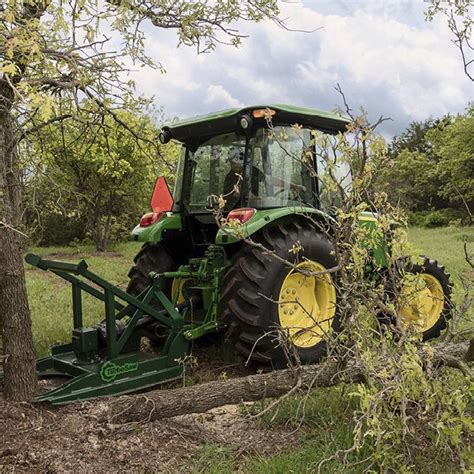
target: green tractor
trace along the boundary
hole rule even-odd
[[[164,144],[173,139],[183,144],[172,194],[164,178],[158,178],[151,199],[152,212],[145,214],[132,232],[133,239],[143,243],[130,271],[127,292],[120,290],[89,271],[84,261],[77,265],[47,261],[29,254],[26,261],[40,268],[52,271],[73,284],[74,331],[72,343],[54,348],[52,356],[38,362],[39,375],[67,375],[75,378],[57,389],[39,396],[37,400],[60,404],[98,396],[125,393],[151,386],[180,376],[185,358],[193,341],[210,341],[223,333],[246,361],[260,367],[281,368],[287,364],[287,354],[279,336],[284,335],[302,363],[316,362],[324,355],[326,335],[340,328],[338,301],[342,289],[337,286],[337,264],[331,239],[322,229],[333,219],[325,193],[315,175],[323,166],[310,146],[312,130],[334,135],[345,130],[350,120],[332,113],[283,105],[265,105],[230,110],[177,122],[163,128],[159,140]],[[407,325],[415,325],[425,339],[436,337],[445,326],[451,309],[449,275],[433,260],[423,257],[421,263],[405,263],[404,270],[419,277],[403,287],[408,303],[401,309],[401,319]],[[82,328],[81,290],[104,301],[106,318],[97,328]],[[372,239],[369,250],[372,268],[384,268],[388,242]],[[366,211],[360,215],[360,226],[374,226],[378,216]],[[140,341],[144,336],[150,340],[157,354],[140,351]],[[337,169],[345,186],[350,186],[348,169]]]

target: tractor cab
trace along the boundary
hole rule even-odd
[[[164,144],[173,139],[182,143],[183,149],[176,177],[173,195],[173,205],[163,210],[172,212],[168,217],[179,216],[186,238],[177,245],[188,248],[187,256],[201,256],[207,247],[216,241],[219,231],[215,216],[217,209],[226,216],[244,223],[277,210],[298,208],[321,209],[324,205],[320,198],[322,192],[314,171],[319,172],[324,164],[316,159],[312,137],[312,130],[333,134],[345,131],[348,119],[334,114],[313,109],[299,108],[283,105],[264,105],[230,110],[182,121],[163,127],[159,140]],[[156,241],[148,227],[154,225],[158,228],[163,228],[160,238],[166,234],[166,216],[154,210],[157,220],[142,218],[141,224],[134,229],[133,234],[139,241]],[[166,195],[168,190],[161,186]],[[173,245],[177,242],[174,234]]]

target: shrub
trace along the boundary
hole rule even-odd
[[[447,208],[448,209],[442,209],[429,211],[409,212],[409,224],[414,226],[432,228],[441,227],[451,225],[461,225],[463,217],[463,212],[459,210]]]

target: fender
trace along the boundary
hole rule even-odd
[[[256,210],[255,214],[246,222],[238,227],[224,226],[217,232],[215,243],[223,245],[232,244],[249,237],[257,232],[269,224],[284,217],[291,215],[300,216],[317,215],[331,221],[335,221],[330,215],[320,210],[309,207],[298,206],[294,207],[290,207],[261,210]]]
[[[306,216],[310,215],[318,216],[331,222],[336,222],[329,214],[317,209],[308,207],[286,207],[286,208],[262,210],[257,210],[253,216],[245,223],[236,227],[228,226],[223,226],[217,233],[215,243],[222,245],[232,244],[249,237],[273,222],[290,215],[307,217]],[[386,267],[386,256],[389,249],[388,244],[377,229],[378,215],[375,213],[366,211],[359,215],[359,224],[365,230],[367,238],[366,246],[370,249],[373,261],[377,267]]]
[[[178,213],[166,212],[156,223],[148,227],[142,227],[138,225],[134,228],[131,234],[131,239],[140,242],[159,242],[162,240],[163,232],[169,230],[181,230],[182,228],[181,215]]]

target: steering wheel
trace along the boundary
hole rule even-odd
[[[215,211],[218,207],[219,209],[219,200],[218,196],[214,195],[209,195],[208,197],[207,195],[205,209],[208,211]]]
[[[275,192],[274,191],[273,197],[277,197],[285,192],[287,192],[288,193],[287,198],[287,200],[298,200],[299,195],[294,189],[290,188],[292,187],[288,188],[283,187]]]

